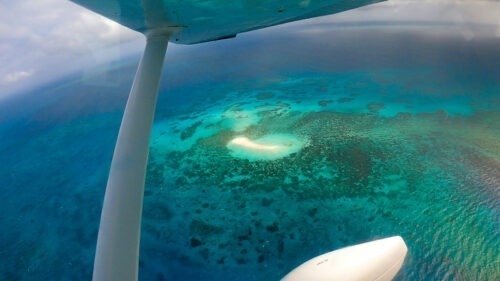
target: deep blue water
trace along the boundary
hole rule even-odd
[[[194,46],[175,46],[168,51],[151,143],[145,197],[141,247],[140,280],[277,280],[302,262],[319,254],[349,245],[400,234],[408,244],[409,254],[398,280],[496,280],[500,278],[499,206],[500,168],[500,41],[496,38],[475,38],[468,40],[455,33],[438,38],[410,29],[377,28],[372,30],[352,29],[334,29],[324,37],[290,34],[261,33],[232,40]],[[138,60],[138,55],[116,63],[105,72],[94,76],[76,74],[0,103],[0,226],[0,280],[90,280],[101,206],[113,149],[126,99]],[[273,161],[251,161],[234,157],[226,145],[233,137],[242,135],[254,139],[270,134],[291,134],[304,141],[304,147],[298,152]]]

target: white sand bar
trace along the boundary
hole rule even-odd
[[[275,150],[279,149],[279,145],[269,145],[261,144],[253,142],[252,141],[245,137],[237,137],[229,142],[237,146],[240,146],[248,149],[257,150]]]
[[[246,159],[251,161],[268,160],[273,160],[285,157],[300,150],[304,145],[304,141],[292,135],[286,134],[270,134],[272,135],[267,135],[255,140],[251,140],[247,137],[241,136],[236,137],[227,144],[227,148],[231,151],[232,156],[237,158]]]

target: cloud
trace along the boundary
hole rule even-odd
[[[25,39],[42,47],[50,46],[77,51],[84,50],[97,44],[101,47],[121,43],[135,39],[140,35],[124,27],[73,3],[68,1],[62,2],[58,0],[29,0],[27,1],[11,1],[7,3],[0,3],[0,30],[2,30],[2,41],[7,40]]]
[[[125,56],[131,52],[138,52],[142,46],[142,35],[68,1],[52,0],[28,0],[24,1],[0,1],[0,62],[0,98],[10,93],[22,91],[40,84],[46,83],[58,77],[106,61]],[[111,49],[116,49],[105,56],[101,55]]]
[[[96,65],[123,57],[142,50],[144,43],[141,35],[69,1],[51,0],[26,0],[22,1],[0,1],[0,96],[28,89],[75,71],[87,68],[90,69]],[[316,34],[338,27],[375,27],[380,24],[385,28],[397,28],[403,26],[424,30],[430,33],[437,30],[434,25],[447,26],[462,34],[467,41],[479,36],[500,36],[500,20],[498,16],[500,9],[500,3],[487,1],[391,0],[334,15],[288,24],[265,30],[262,32],[285,32],[299,34]],[[307,6],[310,0],[302,0],[301,5]]]
[[[18,81],[23,80],[29,77],[33,74],[33,70],[28,70],[30,71],[18,71],[10,73],[9,73],[2,79],[0,84],[7,84],[14,83]]]
[[[283,32],[300,36],[320,38],[327,36],[329,32],[336,28],[382,28],[386,31],[396,30],[415,31],[427,36],[439,37],[444,36],[461,36],[465,40],[472,40],[476,38],[500,38],[500,19],[498,15],[500,11],[500,2],[493,1],[415,0],[389,0],[389,1],[367,6],[333,15],[296,22],[272,28],[272,32]]]

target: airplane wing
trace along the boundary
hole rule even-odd
[[[180,31],[170,38],[171,43],[192,44],[234,37],[239,33],[271,26],[303,19],[337,13],[386,0],[70,0],[123,25],[141,33],[160,27],[180,27]]]

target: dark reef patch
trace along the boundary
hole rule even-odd
[[[319,102],[318,100],[318,105],[323,107],[328,106],[331,102],[332,104],[333,100],[320,100]]]
[[[372,113],[377,113],[386,106],[382,103],[370,103],[367,105],[367,109]]]
[[[350,102],[354,100],[354,98],[350,97],[343,97],[345,98],[341,98],[336,101],[339,103],[345,103]]]
[[[202,124],[203,124],[202,121],[198,121],[185,129],[180,133],[180,136],[181,140],[184,140],[189,138],[193,136],[196,131],[197,128]]]
[[[206,236],[209,235],[213,235],[220,234],[224,231],[222,227],[213,225],[205,222],[201,220],[192,220],[189,226],[190,231],[194,234]]]

